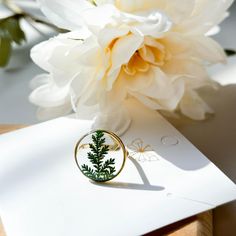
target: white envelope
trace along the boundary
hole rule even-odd
[[[139,104],[130,101],[128,105],[133,118],[132,124],[128,131],[121,137],[126,146],[133,147],[138,144],[149,145],[146,153],[131,153],[134,159],[128,158],[124,169],[119,176],[109,183],[105,184],[96,184],[91,182],[82,175],[76,166],[73,155],[75,143],[82,135],[90,130],[92,121],[61,118],[0,136],[0,214],[8,236],[55,236],[102,235],[141,235],[188,217],[213,208],[217,206],[236,199],[236,185],[229,179],[161,116],[157,112],[151,111]]]

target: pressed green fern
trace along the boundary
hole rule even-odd
[[[94,135],[92,135],[92,141],[94,142],[89,144],[90,150],[90,152],[88,152],[88,158],[94,167],[92,168],[85,164],[82,165],[82,170],[85,175],[91,179],[102,182],[105,181],[109,180],[113,178],[116,171],[115,166],[115,159],[113,158],[109,158],[111,159],[104,160],[105,156],[107,155],[109,150],[109,146],[104,144],[106,141],[104,136],[104,132],[102,131],[96,131]]]

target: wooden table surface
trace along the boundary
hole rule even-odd
[[[172,224],[161,229],[155,231],[151,233],[147,234],[147,236],[156,236],[160,235],[173,236],[212,236],[213,234],[212,217],[212,211],[207,211],[209,212],[206,212],[179,222]],[[25,127],[26,126],[20,125],[0,125],[0,134],[2,134],[8,132]],[[3,225],[0,218],[0,236],[6,236]]]

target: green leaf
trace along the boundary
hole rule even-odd
[[[8,63],[10,59],[12,48],[12,43],[14,42],[18,44],[21,44],[25,39],[25,35],[20,26],[19,19],[21,18],[17,15],[13,15],[15,16],[10,17],[0,20],[0,67],[5,67]]]
[[[12,47],[11,46],[11,39],[6,35],[2,34],[2,32],[1,32],[0,33],[0,67],[5,67],[8,63],[10,59]],[[1,31],[1,29],[0,30]]]
[[[91,168],[84,164],[83,166],[82,164],[82,170],[84,174],[88,177],[92,179],[96,179],[96,175],[95,175],[93,170]]]
[[[24,41],[26,40],[25,35],[22,29],[21,29],[19,21],[20,21],[20,18],[16,16],[3,20],[4,21],[0,22],[0,28],[4,28],[9,34],[12,40],[13,41],[18,44],[20,44]]]

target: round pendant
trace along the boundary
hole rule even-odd
[[[75,149],[75,157],[76,163],[81,172],[87,177],[92,180],[98,182],[105,182],[110,180],[116,177],[120,173],[124,166],[126,157],[127,157],[127,152],[123,143],[119,137],[115,134],[111,132],[103,130],[97,130],[89,133],[83,136],[78,142]]]

